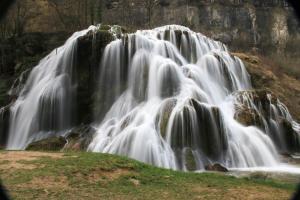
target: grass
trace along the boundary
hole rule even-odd
[[[15,199],[230,199],[278,199],[287,198],[294,192],[296,185],[288,183],[280,183],[270,179],[250,178],[238,178],[218,173],[188,173],[163,169],[144,164],[127,158],[112,155],[92,153],[68,153],[62,154],[54,153],[50,153],[46,156],[32,157],[26,160],[23,154],[21,160],[13,160],[5,161],[5,158],[14,157],[13,153],[2,151],[2,159],[0,156],[0,175],[10,194]],[[58,155],[61,157],[51,157],[52,154]],[[28,154],[34,154],[33,151]]]
[[[294,78],[298,80],[300,80],[300,69],[299,65],[300,63],[300,59],[297,57],[288,57],[275,55],[271,55],[269,58],[264,56],[259,56],[260,60],[266,65],[268,65],[273,72],[279,77],[285,74]]]

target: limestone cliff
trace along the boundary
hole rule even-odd
[[[294,56],[299,55],[298,47],[300,43],[300,29],[299,22],[295,15],[292,7],[284,0],[162,0],[158,1],[153,5],[146,4],[140,0],[132,0],[126,5],[124,0],[115,0],[113,1],[106,1],[103,11],[103,22],[111,24],[120,24],[136,28],[136,27],[143,28],[168,24],[178,24],[185,25],[195,30],[228,44],[233,50],[246,51],[254,50],[255,52],[266,54],[270,56],[276,54]]]
[[[90,24],[101,22],[107,24],[116,24],[128,27],[132,29],[143,29],[168,24],[177,24],[187,26],[198,32],[201,32],[209,36],[228,44],[231,49],[237,51],[253,51],[267,55],[276,58],[278,54],[288,56],[289,60],[293,59],[292,64],[298,63],[299,52],[298,47],[300,43],[300,27],[299,22],[295,15],[292,7],[284,0],[81,0],[34,0],[18,0],[8,13],[7,19],[1,22],[1,33],[5,35],[5,28],[7,29],[18,21],[25,32],[44,32],[73,31],[84,28]],[[280,57],[281,62],[284,57]]]

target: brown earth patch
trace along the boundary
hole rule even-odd
[[[246,187],[239,187],[231,189],[228,189],[225,195],[227,195],[231,198],[228,199],[236,199],[255,200],[268,200],[268,199],[272,200],[289,199],[291,195],[289,192],[284,190],[267,187],[260,186],[253,187],[255,186],[248,186]]]
[[[68,180],[66,176],[56,176],[58,177],[50,176],[42,176],[38,177],[34,177],[30,182],[22,183],[24,184],[19,184],[16,186],[23,188],[28,188],[43,189],[47,190],[48,189],[60,189],[58,190],[70,189]]]
[[[113,171],[98,169],[93,171],[88,173],[89,174],[83,174],[79,172],[75,175],[79,178],[86,178],[90,183],[94,183],[96,182],[105,180],[105,182],[109,181],[113,181],[123,176],[129,175],[134,173],[134,172],[128,169],[122,168],[114,170],[111,170]]]
[[[291,193],[285,190],[279,189],[263,186],[240,186],[233,188],[227,189],[215,188],[207,186],[196,187],[192,190],[197,194],[195,199],[212,199],[241,200],[239,199],[248,200],[272,200],[289,199],[291,195]]]
[[[62,158],[64,154],[62,153],[48,153],[44,152],[16,151],[7,151],[5,152],[0,152],[0,170],[5,170],[13,168],[16,169],[34,169],[38,167],[41,167],[41,165],[27,164],[20,163],[19,161],[32,161],[38,159],[42,157],[47,157],[56,158],[54,159]]]

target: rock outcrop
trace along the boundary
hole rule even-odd
[[[89,0],[81,1],[77,0],[45,1],[18,0],[24,18],[22,21],[22,27],[24,32],[47,32],[74,31],[85,28],[89,25],[99,23],[112,24],[116,24],[128,27],[131,29],[142,29],[169,24],[178,24],[187,26],[198,32],[202,32],[208,36],[228,44],[231,49],[237,51],[255,51],[277,58],[276,55],[287,55],[291,64],[299,63],[298,59],[294,58],[292,63],[290,60],[292,56],[299,57],[300,31],[299,21],[295,15],[293,9],[286,0],[221,0],[217,1],[213,0],[110,0]],[[11,20],[17,17],[16,9],[17,3],[8,13],[8,18],[2,22],[8,28],[12,25]],[[282,58],[277,60],[282,62]]]
[[[216,163],[214,164],[210,164],[205,166],[205,170],[210,171],[224,172],[228,172],[228,169],[220,164]]]
[[[288,75],[282,71],[281,66],[278,65],[266,58],[242,53],[234,53],[232,54],[242,59],[251,77],[252,86],[257,90],[262,90],[260,91],[269,90],[288,107],[290,112],[294,118],[298,121],[300,121],[300,81]]]
[[[249,0],[241,0],[237,1],[229,0],[216,1],[212,0],[165,0],[153,1],[153,6],[146,4],[140,0],[115,0],[113,1],[108,1],[103,8],[102,20],[106,23],[115,24],[120,24],[135,28],[146,28],[169,24],[179,24],[187,26],[196,31],[201,32],[228,45],[233,50],[251,51],[251,49],[267,55],[276,54],[280,54],[299,55],[299,50],[295,47],[299,46],[300,39],[299,22],[294,14],[293,8],[284,0],[269,0],[265,1]],[[123,10],[127,4],[126,12]]]

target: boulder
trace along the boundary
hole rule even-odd
[[[220,164],[218,163],[214,163],[216,164],[209,164],[205,166],[205,170],[210,171],[226,172],[228,172],[228,169]]]
[[[240,106],[237,110],[234,116],[235,120],[237,120],[237,121],[245,126],[249,126],[260,125],[260,116],[258,112],[254,109],[248,108],[245,106]]]
[[[67,142],[65,138],[63,137],[58,137],[54,136],[52,137],[51,137],[37,141],[33,142],[27,146],[26,150],[33,151],[60,151],[65,146]]]
[[[67,142],[63,149],[65,151],[86,151],[93,138],[95,131],[92,127],[84,125],[82,125],[82,126],[74,128],[65,138]]]

